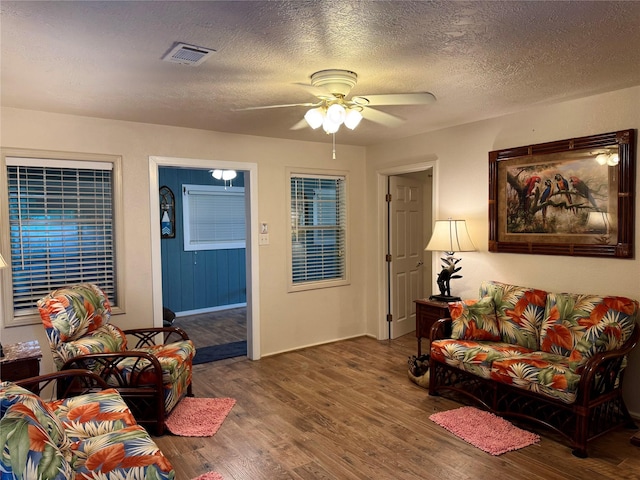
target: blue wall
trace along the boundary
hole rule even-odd
[[[214,179],[208,170],[161,167],[159,171],[159,186],[169,186],[175,197],[175,224],[176,234],[175,238],[161,238],[163,305],[176,313],[237,304],[246,302],[246,288],[245,249],[184,251],[182,203],[182,184],[211,185],[224,185],[223,181]],[[244,178],[242,172],[238,172],[238,176],[233,181],[233,186],[244,186]]]

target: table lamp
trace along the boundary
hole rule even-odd
[[[430,300],[435,300],[445,302],[459,301],[461,297],[451,296],[450,287],[450,280],[463,277],[457,273],[462,269],[457,265],[461,259],[457,259],[452,255],[456,252],[460,252],[473,251],[477,250],[468,233],[465,220],[454,220],[450,218],[446,220],[436,220],[431,237],[425,249],[427,251],[441,251],[445,252],[446,256],[442,258],[443,263],[442,268],[437,278],[437,283],[440,291],[440,295],[434,295],[430,296]]]

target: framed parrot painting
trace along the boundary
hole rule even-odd
[[[633,236],[634,231],[636,136],[635,129],[500,150],[489,152],[489,251],[495,252],[604,257],[632,258],[634,253]]]

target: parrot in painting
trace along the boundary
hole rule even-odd
[[[538,199],[540,191],[538,187],[542,179],[538,176],[532,176],[526,180],[525,185],[526,194],[525,199],[526,203],[525,206],[525,210],[528,211],[537,204]]]
[[[544,183],[545,187],[541,195],[540,201],[540,205],[547,201],[551,194],[552,188],[552,184],[551,180],[547,179]]]
[[[569,193],[569,183],[562,175],[557,173],[554,178],[556,182],[557,192],[565,192],[565,196],[568,202],[568,205],[571,205],[572,203],[571,197]]]
[[[598,207],[594,198],[587,184],[575,176],[571,176],[570,179],[572,185],[575,190],[583,196],[590,202],[593,207],[597,209]]]
[[[544,183],[544,189],[541,195],[539,202],[540,205],[544,204],[550,197],[552,192],[552,180],[546,179]],[[548,206],[544,205],[542,208],[543,221],[546,220],[546,215]]]

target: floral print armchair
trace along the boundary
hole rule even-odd
[[[193,343],[184,331],[175,327],[123,330],[110,323],[111,307],[106,295],[95,285],[86,283],[60,288],[38,301],[38,308],[48,339],[55,364],[58,370],[79,368],[90,370],[101,375],[108,384],[118,390],[129,406],[139,423],[155,425],[157,434],[163,434],[166,417],[184,395],[192,395],[192,362],[195,351]],[[158,336],[164,336],[166,342],[159,345],[154,342]],[[133,338],[136,344],[129,349],[129,338]],[[173,337],[177,340],[166,344]]]
[[[144,428],[138,425],[127,405],[115,389],[100,390],[73,397],[47,402],[37,395],[15,383],[3,382],[0,386],[0,444],[2,448],[0,459],[0,472],[2,479],[33,480],[77,480],[84,479],[118,480],[125,479],[133,480],[150,479],[157,480],[173,480],[175,475],[172,465],[159,449]],[[28,380],[45,379],[57,373],[33,378]],[[69,370],[70,374],[78,374],[80,370]]]

